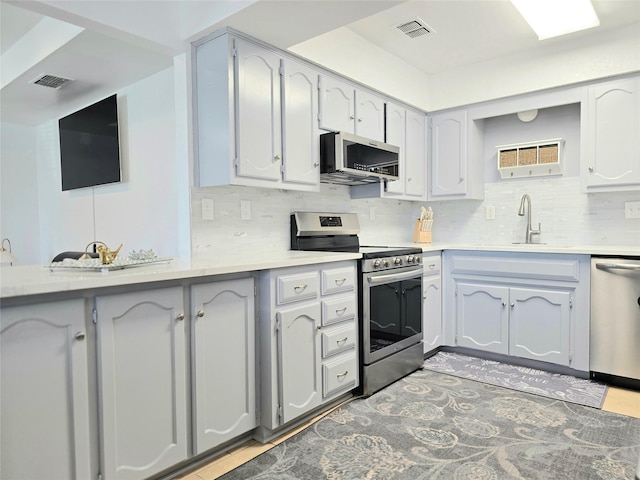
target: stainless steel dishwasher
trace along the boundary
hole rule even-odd
[[[593,257],[591,261],[591,294],[590,369],[592,378],[629,388],[640,389],[640,258],[617,258]]]

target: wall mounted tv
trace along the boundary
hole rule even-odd
[[[117,103],[117,97],[115,94],[109,97],[69,115],[59,119],[59,130],[62,186],[63,191],[119,182],[121,181],[121,173],[118,128]]]

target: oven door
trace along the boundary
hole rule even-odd
[[[362,311],[362,335],[364,364],[368,365],[412,345],[422,341],[422,266],[395,269],[391,271],[363,273],[362,296],[363,300]]]

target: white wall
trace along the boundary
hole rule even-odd
[[[84,250],[86,244],[94,240],[103,241],[113,248],[123,243],[122,255],[134,250],[153,248],[161,256],[189,256],[190,246],[189,224],[188,153],[186,138],[186,95],[184,81],[179,86],[181,74],[174,78],[177,69],[170,68],[117,92],[123,183],[114,184],[63,192],[61,188],[57,119],[32,128],[2,125],[3,146],[2,155],[2,235],[15,235],[14,248],[20,264],[47,263],[59,252]],[[178,71],[184,75],[186,67],[182,58]],[[31,226],[26,230],[19,223],[27,219]],[[39,238],[39,242],[27,241],[28,237]],[[5,137],[11,137],[5,144]]]
[[[0,238],[9,238],[12,244],[12,251],[16,259],[15,265],[21,265],[39,262],[40,239],[39,228],[37,160],[36,131],[31,127],[2,123],[0,129]]]

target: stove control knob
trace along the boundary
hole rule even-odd
[[[383,264],[385,268],[388,267],[389,267],[389,262],[386,258],[383,262]]]
[[[415,258],[415,262],[419,264],[420,262],[421,264],[421,257],[418,255],[416,255]]]
[[[406,259],[407,263],[412,264],[414,261],[414,257],[410,255],[406,257]]]
[[[402,263],[402,259],[397,257],[395,258],[394,259],[394,265],[401,265]]]
[[[381,261],[378,259],[376,259],[373,263],[373,267],[375,268],[379,268],[381,265]]]

